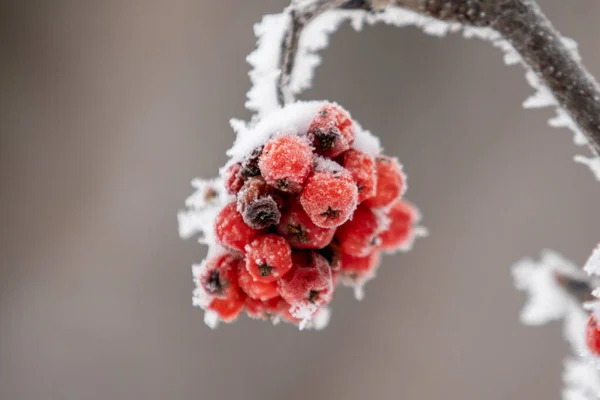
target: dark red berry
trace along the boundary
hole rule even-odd
[[[236,163],[231,165],[225,170],[224,177],[225,186],[228,193],[232,194],[236,194],[242,187],[244,180],[241,174],[241,170],[242,168],[241,163]]]
[[[259,176],[255,177],[249,178],[244,184],[237,196],[237,208],[246,224],[255,229],[262,229],[278,223],[281,216],[275,197],[273,189]]]
[[[199,284],[207,294],[215,298],[225,299],[232,296],[237,289],[238,272],[237,270],[240,259],[231,253],[226,253],[221,255],[207,259],[200,265]]]

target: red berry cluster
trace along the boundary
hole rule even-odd
[[[590,315],[586,328],[585,337],[587,346],[591,353],[596,356],[600,356],[600,328],[594,315]]]
[[[305,132],[273,132],[269,139],[242,160],[227,167],[223,175],[225,187],[233,200],[224,206],[216,217],[214,227],[217,241],[226,250],[204,261],[195,275],[204,299],[202,306],[226,322],[234,320],[244,309],[251,318],[281,320],[296,324],[310,321],[321,308],[331,302],[338,282],[358,288],[373,276],[380,262],[380,253],[401,250],[412,237],[414,225],[419,217],[416,209],[401,198],[406,186],[404,174],[397,158],[368,154],[353,147],[356,128],[349,114],[337,104],[323,103]]]

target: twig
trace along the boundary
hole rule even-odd
[[[377,10],[387,6],[396,6],[420,13],[447,22],[458,22],[465,26],[486,27],[496,31],[510,43],[543,84],[548,88],[562,107],[585,135],[594,154],[600,154],[600,87],[583,65],[565,46],[560,36],[534,0],[337,0],[295,0],[287,9],[292,21],[284,37],[280,62],[281,70],[277,87],[278,98],[281,104],[290,103],[294,98],[289,86],[297,52],[301,32],[311,20],[325,11],[335,8],[347,8],[369,10]]]

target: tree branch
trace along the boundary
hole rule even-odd
[[[484,27],[493,29],[510,43],[543,84],[551,91],[558,103],[567,113],[585,135],[594,154],[600,154],[600,87],[593,77],[564,44],[559,33],[555,29],[534,0],[324,0],[294,0],[287,10],[292,21],[284,36],[280,61],[281,71],[278,81],[277,90],[278,98],[281,104],[290,103],[294,98],[289,86],[297,52],[300,35],[305,26],[318,15],[333,8],[358,9],[376,11],[388,6],[396,6],[420,13],[447,22],[458,22],[465,26]]]

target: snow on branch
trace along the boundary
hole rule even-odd
[[[291,103],[304,90],[310,87],[315,68],[322,62],[317,53],[328,45],[328,37],[345,21],[349,21],[354,29],[359,30],[366,24],[384,23],[399,27],[415,26],[432,35],[443,36],[448,33],[461,31],[465,38],[485,39],[505,52],[505,62],[510,65],[521,64],[527,69],[526,79],[536,92],[523,103],[524,108],[556,107],[556,116],[549,121],[551,127],[566,127],[574,133],[574,142],[578,145],[589,144],[593,157],[575,156],[576,161],[589,167],[600,181],[600,93],[599,86],[583,65],[575,41],[560,36],[533,0],[294,0],[281,14],[267,15],[255,27],[258,43],[257,49],[249,55],[247,60],[253,67],[250,73],[252,87],[248,93],[247,108],[256,113],[251,124],[283,105]]]
[[[571,345],[572,356],[565,361],[563,379],[565,386],[563,393],[563,400],[592,400],[600,398],[600,372],[596,369],[597,362],[596,358],[592,356],[585,342],[585,330],[588,314],[582,303],[596,300],[591,294],[592,288],[598,286],[598,281],[589,277],[577,266],[553,251],[546,250],[542,252],[539,262],[529,259],[521,260],[513,266],[513,277],[517,288],[527,293],[528,299],[521,314],[521,319],[523,323],[531,325],[540,325],[555,320],[562,320],[564,325],[563,333],[565,338]]]

